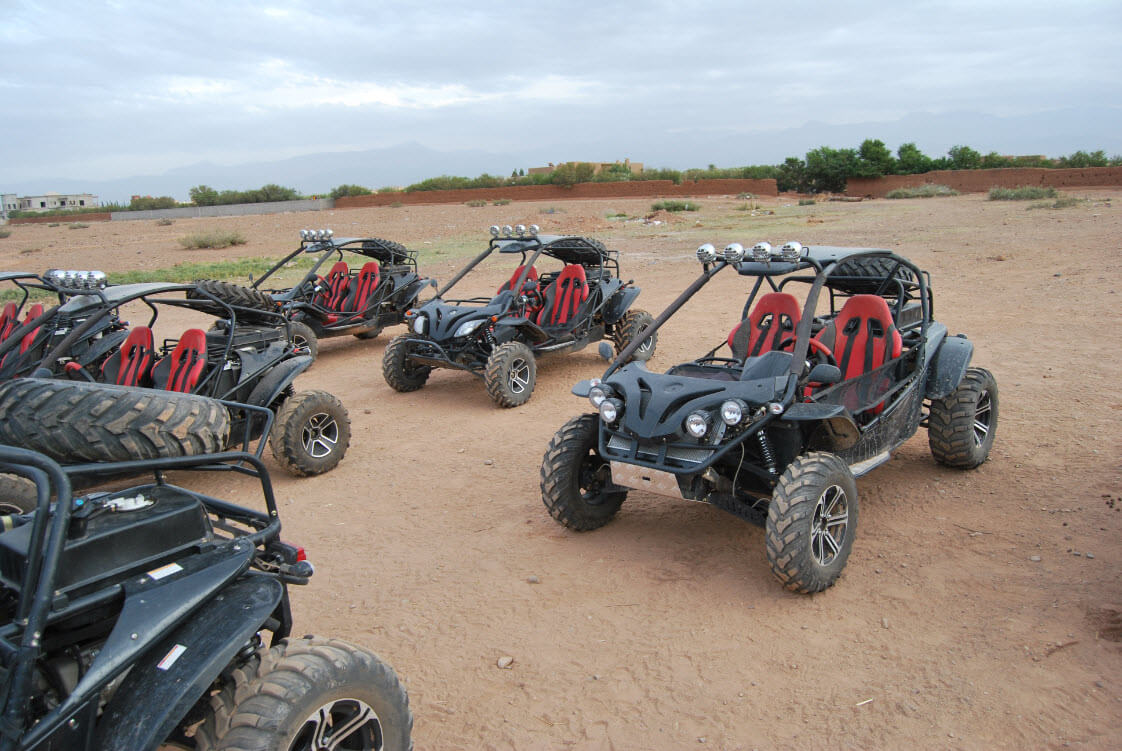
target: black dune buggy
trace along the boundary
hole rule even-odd
[[[318,339],[348,335],[363,339],[375,339],[385,327],[403,323],[406,310],[415,305],[425,286],[435,286],[435,281],[418,275],[416,253],[395,242],[377,238],[334,238],[332,230],[301,230],[301,245],[248,287],[207,280],[201,283],[210,292],[236,304],[250,303],[258,308],[272,300],[291,322],[290,331],[295,345],[306,348],[314,360],[318,352]],[[314,258],[314,264],[294,287],[283,289],[270,289],[264,286],[274,274],[304,257]]]
[[[856,478],[878,466],[921,425],[927,428],[930,448],[938,463],[968,470],[986,461],[994,440],[998,414],[998,386],[989,371],[969,366],[974,345],[962,335],[949,336],[946,326],[933,320],[930,275],[888,250],[758,244],[747,252],[735,242],[719,256],[711,244],[697,249],[704,272],[640,336],[650,336],[717,273],[730,267],[753,282],[741,319],[725,341],[699,359],[654,374],[637,363],[624,365],[630,352],[626,348],[599,379],[578,383],[573,394],[588,397],[598,412],[573,418],[551,440],[541,468],[542,499],[554,519],[575,531],[599,528],[615,515],[631,489],[708,503],[766,527],[767,554],[772,570],[789,590],[806,593],[821,591],[834,584],[849,556],[859,518]]]
[[[157,749],[280,749],[310,751],[325,749],[410,749],[412,720],[406,692],[391,668],[373,653],[339,640],[312,636],[293,637],[288,584],[306,584],[314,571],[300,548],[281,541],[277,506],[265,467],[253,454],[232,453],[62,467],[40,453],[0,445],[0,471],[11,473],[30,489],[31,511],[0,517],[0,751],[149,751]],[[234,472],[259,478],[265,510],[250,509],[166,482],[164,471]],[[154,483],[72,497],[71,475],[154,473]]]
[[[279,312],[237,306],[193,284],[141,283],[105,287],[61,288],[70,297],[45,316],[41,326],[45,340],[40,358],[21,358],[17,367],[3,374],[12,379],[4,388],[0,413],[8,416],[0,431],[36,431],[35,424],[58,424],[67,430],[44,435],[35,448],[61,461],[88,443],[115,442],[113,461],[190,453],[184,446],[202,445],[211,453],[267,435],[275,458],[282,467],[298,476],[320,474],[333,468],[344,456],[350,440],[350,420],[339,399],[323,391],[294,392],[293,381],[313,360],[290,343],[284,318]],[[203,408],[186,398],[179,409],[162,411],[152,399],[150,390],[220,399],[225,409]],[[161,332],[165,338],[157,339],[153,332],[160,311],[172,308],[189,311],[190,327]],[[126,317],[140,315],[146,324],[129,326]],[[0,362],[10,343],[0,343]],[[260,322],[252,325],[242,323],[243,315]],[[269,433],[267,415],[276,414]]]
[[[576,351],[608,337],[621,352],[652,319],[646,311],[630,309],[641,288],[619,277],[618,251],[609,251],[597,240],[576,236],[539,235],[536,225],[516,229],[492,227],[488,247],[436,293],[436,297],[406,314],[409,333],[397,336],[387,345],[383,359],[383,374],[387,383],[398,392],[415,391],[423,386],[433,368],[453,368],[473,373],[484,380],[488,394],[501,407],[514,407],[529,401],[536,382],[536,358],[544,354]],[[493,296],[444,300],[449,290],[494,252],[519,256],[520,265]],[[653,332],[628,350],[630,359],[645,360],[652,356],[657,342]],[[544,256],[564,264],[560,269],[540,272],[535,264]]]

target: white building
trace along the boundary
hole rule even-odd
[[[43,195],[18,197],[14,194],[0,194],[1,205],[0,214],[5,220],[11,211],[20,211],[43,212],[54,210],[60,210],[75,209],[99,206],[98,196],[91,194],[61,194],[54,192],[49,192]]]

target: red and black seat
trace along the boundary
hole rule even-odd
[[[103,381],[124,386],[150,386],[152,382],[151,370],[155,354],[153,334],[147,326],[137,326],[131,330],[119,349],[105,361],[101,369]]]
[[[794,336],[794,330],[801,317],[800,305],[793,295],[780,292],[771,292],[761,297],[747,318],[739,324],[730,332],[727,342],[734,356],[739,359],[757,356],[765,352],[778,349],[783,340]]]
[[[537,325],[544,327],[564,327],[570,324],[577,315],[581,305],[590,296],[584,267],[579,264],[568,264],[544,292],[542,308],[537,317]]]
[[[380,268],[377,262],[368,262],[363,265],[358,274],[349,285],[349,290],[341,309],[352,312],[362,312],[367,308],[374,293],[380,283]]]
[[[902,351],[902,337],[896,328],[887,302],[881,297],[874,295],[855,295],[847,300],[835,319],[814,338],[832,351],[844,380],[857,379],[879,368],[887,362],[900,356]],[[886,376],[873,378],[875,382],[858,382],[855,387],[847,392],[845,401],[851,410],[857,410],[882,399],[892,380]],[[878,404],[870,410],[874,414],[883,410],[884,404]]]
[[[349,269],[345,261],[337,261],[326,277],[321,280],[320,284],[321,290],[312,298],[312,303],[325,309],[335,311],[342,311],[350,289],[350,280]]]
[[[16,359],[28,352],[36,344],[36,339],[42,327],[38,326],[22,336],[18,349],[13,349],[6,353],[0,362],[0,366]],[[22,323],[25,326],[43,315],[44,309],[42,304],[36,303],[29,307]],[[19,320],[14,320],[14,324],[8,328],[3,338],[8,338],[20,324]],[[12,314],[14,319],[15,313],[14,307],[10,312],[5,305],[4,315]]]
[[[501,293],[508,290],[513,290],[516,283],[519,277],[522,273],[525,267],[524,265],[520,265],[515,270],[509,280],[498,288],[497,293]],[[525,280],[533,283],[533,289],[536,290],[538,286],[538,274],[536,268],[531,266]]]
[[[201,378],[207,364],[206,351],[206,335],[202,329],[188,329],[183,334],[170,354],[158,361],[153,369],[154,386],[167,390],[182,392],[193,392]]]
[[[14,302],[8,302],[4,306],[0,315],[0,342],[3,342],[9,336],[19,323],[18,318],[18,308]]]

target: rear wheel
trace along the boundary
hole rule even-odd
[[[290,340],[295,348],[303,351],[302,353],[310,355],[313,361],[318,357],[318,338],[314,330],[309,326],[301,321],[289,321]]]
[[[536,360],[530,348],[522,342],[514,341],[504,343],[494,349],[488,359],[484,375],[487,392],[495,403],[502,407],[514,407],[523,404],[530,399],[536,382]]]
[[[410,392],[415,391],[423,387],[432,371],[429,366],[418,365],[408,358],[409,348],[408,335],[400,335],[391,339],[384,352],[382,366],[383,375],[388,385],[398,392]]]
[[[233,306],[244,309],[275,313],[279,311],[277,303],[267,294],[257,289],[222,281],[204,279],[195,282],[196,288]],[[258,318],[275,322],[279,320],[274,316],[267,318],[252,315],[244,310],[236,313],[240,322],[251,322]],[[218,315],[225,315],[225,311],[220,306],[204,303],[198,307]],[[206,297],[195,290],[188,290],[187,295],[188,299],[206,300]]]
[[[588,531],[605,525],[615,516],[627,496],[627,491],[612,485],[610,466],[598,453],[598,415],[587,414],[570,419],[553,437],[543,458],[540,484],[543,502],[553,518],[564,526],[577,531]]]
[[[30,480],[20,476],[8,474],[0,474],[0,515],[29,513],[36,509],[38,496],[36,485]]]
[[[296,476],[318,475],[333,469],[342,459],[348,447],[351,433],[349,417],[341,402],[331,394],[321,391],[308,391],[295,394],[284,402],[277,414],[270,440],[273,456],[280,465]]]
[[[325,749],[349,749],[407,751],[412,748],[412,719],[406,691],[390,667],[373,653],[339,640],[310,637],[284,640],[271,648],[258,650],[245,663],[230,672],[230,679],[210,700],[210,705],[194,737],[198,751],[274,751],[321,751]]]
[[[615,339],[617,354],[621,352],[633,341],[638,338],[639,334],[654,320],[651,314],[643,310],[632,310],[626,314],[617,326]],[[654,354],[658,336],[657,331],[644,340],[631,356],[630,361],[646,361]]]
[[[981,368],[969,368],[956,390],[942,400],[932,400],[928,423],[929,446],[934,457],[938,462],[954,468],[973,469],[986,461],[995,439],[998,414],[998,391],[995,379],[989,371]]]
[[[773,492],[766,525],[767,556],[773,572],[787,589],[801,593],[820,592],[833,585],[845,566],[852,547],[858,520],[858,504],[856,483],[846,463],[836,455],[824,452],[815,452],[798,457],[782,474]]]

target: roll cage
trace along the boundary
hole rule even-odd
[[[251,283],[252,287],[266,292],[289,293],[287,298],[283,295],[277,299],[289,299],[295,296],[304,285],[317,279],[320,269],[329,262],[333,263],[344,259],[347,253],[353,253],[383,265],[387,272],[411,271],[417,273],[417,251],[399,249],[387,245],[374,238],[329,238],[322,240],[302,240],[298,248],[287,255],[259,278]],[[320,256],[300,282],[288,290],[261,288],[265,282],[288,263],[302,255],[313,255],[318,253]]]

